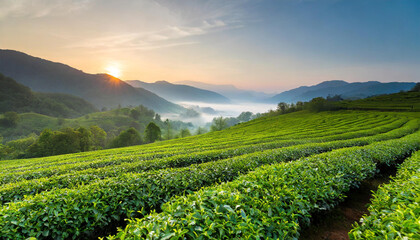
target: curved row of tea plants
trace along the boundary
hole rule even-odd
[[[0,208],[0,232],[1,236],[9,236],[15,238],[22,238],[33,236],[40,238],[47,237],[56,239],[73,237],[78,238],[92,234],[94,230],[102,230],[110,223],[121,220],[126,217],[135,216],[136,211],[142,209],[142,215],[146,214],[155,209],[159,209],[162,203],[166,202],[173,196],[196,190],[203,186],[208,186],[213,184],[232,180],[239,175],[262,165],[291,160],[333,149],[357,145],[359,140],[350,140],[327,143],[318,143],[284,148],[265,151],[229,159],[195,165],[186,168],[166,169],[137,174],[126,174],[113,178],[108,178],[86,186],[81,186],[74,189],[60,189],[26,197],[22,201],[9,203]],[[397,146],[400,150],[412,145],[413,136],[416,141],[419,136],[418,132],[383,145],[387,148],[390,144]],[[381,145],[376,144],[375,148],[382,155]],[[401,142],[405,143],[404,147],[399,146]]]
[[[24,195],[31,195],[39,193],[43,191],[51,190],[61,188],[73,188],[81,184],[89,184],[95,181],[109,177],[115,177],[124,173],[131,172],[139,172],[156,169],[162,169],[172,167],[182,167],[197,163],[207,162],[213,160],[211,158],[204,156],[197,161],[197,158],[192,157],[183,159],[171,158],[149,161],[145,161],[133,163],[127,163],[118,165],[114,165],[98,169],[91,169],[67,174],[44,178],[29,180],[25,180],[14,183],[7,184],[0,187],[0,202],[3,204],[7,202],[18,200],[24,197]],[[324,143],[323,146],[331,146],[330,149],[324,147],[323,151],[341,147],[358,146],[369,144],[375,142],[401,137],[414,132],[419,128],[420,124],[419,120],[411,120],[400,128],[387,132],[368,137],[355,138],[350,140],[341,140],[329,143]],[[313,147],[314,144],[299,145],[303,150],[308,146]],[[257,148],[262,151],[265,148]],[[244,151],[243,154],[249,153]]]
[[[310,223],[311,213],[330,209],[345,197],[345,193],[365,179],[374,175],[377,164],[394,164],[397,160],[405,158],[420,148],[420,132],[399,139],[391,140],[366,146],[341,149],[291,162],[264,166],[231,182],[217,186],[204,188],[191,194],[174,198],[168,203],[163,205],[161,213],[153,213],[140,219],[131,220],[129,225],[115,236],[111,236],[107,239],[261,239],[298,239],[301,226]]]
[[[344,133],[336,135],[336,131],[324,132],[321,136],[314,139],[309,138],[307,139],[302,138],[297,140],[271,142],[263,144],[240,147],[236,146],[225,149],[219,150],[204,151],[199,153],[193,154],[190,153],[177,155],[166,158],[165,162],[173,162],[179,164],[172,167],[185,166],[193,163],[197,163],[218,160],[262,150],[313,142],[319,142],[343,139],[347,139],[378,134],[397,128],[407,122],[407,118],[403,118],[384,125],[374,127],[368,125],[369,129],[359,130],[350,128]],[[0,174],[0,183],[3,184],[24,180],[36,179],[46,177],[55,176],[72,172],[82,171],[88,169],[95,169],[109,167],[113,168],[116,165],[127,163],[137,165],[139,161],[146,161],[146,159],[135,159],[131,157],[125,158],[120,158],[110,157],[106,160],[100,159],[95,161],[85,162],[79,162],[56,166],[49,166],[45,168],[41,167],[24,171],[15,172],[11,171],[6,173]],[[152,160],[159,162],[158,157]],[[181,165],[184,161],[188,164]]]
[[[419,151],[404,162],[399,169],[396,176],[391,183],[381,186],[375,193],[371,204],[369,208],[369,215],[363,217],[360,224],[356,224],[349,234],[350,239],[405,239],[420,239],[420,151]]]
[[[221,137],[219,132],[211,133],[204,136],[197,136],[183,139],[161,142],[153,144],[126,148],[82,153],[18,161],[4,161],[0,162],[0,171],[5,172],[28,168],[38,168],[49,165],[79,163],[85,161],[93,161],[102,159],[106,159],[112,156],[111,161],[120,158],[139,158],[149,160],[156,158],[165,157],[183,153],[188,153],[237,146],[241,146],[266,142],[284,139],[296,139],[298,133],[308,133],[302,137],[309,137],[309,131],[314,131],[318,133],[314,137],[326,136],[330,131],[339,131],[344,132],[350,128],[359,129],[368,128],[375,125],[379,126],[402,117],[393,115],[375,115],[363,113],[359,115],[355,113],[353,114],[343,114],[347,117],[343,117],[337,114],[330,114],[327,119],[324,115],[324,123],[320,129],[318,122],[322,122],[319,117],[314,117],[314,115],[304,114],[286,118],[271,119],[267,120],[267,125],[259,123],[246,123],[245,126],[237,126],[223,132],[223,137]],[[303,119],[309,123],[296,125],[295,122]],[[276,128],[272,125],[278,124],[278,121],[285,125]],[[284,121],[289,118],[296,121]],[[273,126],[272,129],[266,126]],[[246,132],[241,130],[246,128]],[[260,129],[260,131],[255,131],[255,129]],[[342,129],[338,129],[340,125]],[[294,123],[294,126],[289,124]]]

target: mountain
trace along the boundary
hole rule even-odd
[[[64,64],[53,62],[39,58],[30,56],[21,52],[10,50],[0,50],[0,72],[31,88],[32,90],[42,92],[64,93],[73,95],[84,98],[99,108],[106,107],[115,107],[119,105],[131,105],[136,106],[141,104],[160,113],[176,113],[186,110],[180,106],[170,102],[144,89],[136,89],[123,81],[110,75],[104,74],[88,74]]]
[[[128,80],[126,82],[134,87],[143,88],[150,91],[171,101],[178,102],[183,102],[187,101],[192,102],[218,103],[228,103],[231,101],[220,94],[215,92],[194,87],[186,85],[174,84],[170,83],[166,81],[158,81],[154,83],[148,83],[137,80]]]
[[[66,94],[54,93],[42,93],[32,92],[30,88],[18,83],[12,79],[0,74],[0,113],[11,111],[18,112],[33,112],[55,117],[78,117],[90,113],[98,111],[93,105],[81,98]]]
[[[225,96],[234,101],[245,102],[259,102],[270,97],[272,95],[261,92],[245,90],[239,89],[233,85],[225,85],[209,84],[201,82],[193,81],[180,81],[175,83],[184,84],[198,88],[204,89],[216,92],[224,96]]]
[[[340,95],[344,98],[349,99],[358,99],[376,95],[396,93],[402,91],[407,91],[413,88],[415,84],[414,82],[397,82],[383,83],[375,81],[350,83],[340,80],[334,80],[330,81],[325,81],[319,84],[312,86],[304,86],[280,93],[267,100],[270,102],[276,103],[281,102],[287,102],[308,101],[316,97],[326,97],[330,95]]]

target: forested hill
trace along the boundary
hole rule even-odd
[[[30,88],[18,83],[14,80],[5,76],[0,73],[0,113],[11,111],[22,113],[25,112],[33,112],[55,117],[78,117],[98,110],[90,103],[81,98],[66,94],[54,93],[43,93],[33,92]]]
[[[84,98],[99,108],[106,107],[116,107],[119,105],[131,105],[136,106],[141,104],[158,112],[162,113],[169,112],[174,113],[186,110],[180,106],[170,102],[144,89],[137,89],[115,77],[105,74],[88,74],[64,64],[53,62],[39,58],[30,56],[21,52],[10,50],[0,50],[0,72],[16,81],[29,87],[35,91],[44,92],[65,93]]]
[[[269,99],[268,101],[277,103],[280,102],[287,102],[308,101],[317,97],[326,97],[330,95],[341,95],[341,97],[348,99],[355,99],[364,98],[375,95],[397,93],[401,91],[407,91],[413,88],[415,84],[414,82],[394,82],[384,83],[375,81],[350,83],[340,80],[334,80],[330,81],[325,81],[319,84],[312,86],[304,86],[280,93]]]

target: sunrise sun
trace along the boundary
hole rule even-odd
[[[110,65],[105,68],[106,73],[115,77],[118,78],[121,76],[121,71],[119,67],[115,65]]]

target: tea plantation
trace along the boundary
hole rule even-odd
[[[272,117],[264,117],[223,130],[202,135],[138,146],[33,159],[0,161],[0,235],[2,239],[97,239],[101,237],[105,239],[298,239],[301,228],[310,224],[311,214],[331,209],[343,200],[351,189],[357,188],[362,181],[374,177],[381,165],[393,166],[404,160],[395,179],[378,190],[369,209],[370,213],[348,233],[351,239],[417,239],[420,228],[419,185],[420,174],[419,170],[420,150],[420,113],[406,112],[344,111],[313,113],[303,111]]]

